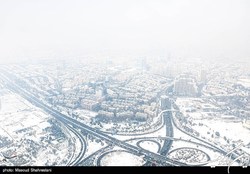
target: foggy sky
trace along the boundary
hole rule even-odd
[[[0,63],[12,60],[32,58],[33,59],[78,56],[90,56],[119,58],[120,57],[166,57],[170,55],[173,58],[189,58],[198,57],[203,59],[216,58],[250,59],[250,0],[0,0]]]

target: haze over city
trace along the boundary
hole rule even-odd
[[[203,60],[210,59],[217,60],[221,59],[244,60],[249,60],[250,54],[250,49],[248,48],[250,44],[250,2],[246,0],[131,0],[94,0],[90,1],[86,0],[25,0],[21,1],[17,0],[2,0],[0,3],[0,18],[1,22],[0,27],[0,48],[1,46],[0,57],[1,63],[6,62],[20,61],[30,59],[49,59],[75,57],[83,57],[92,56],[101,59],[111,58],[118,59],[126,59],[138,57],[170,57],[174,59],[187,59],[198,58]]]
[[[86,166],[163,166],[167,168],[173,166],[207,166],[250,166],[250,56],[250,23],[250,2],[246,0],[146,0],[78,0],[1,0],[0,5],[0,152],[0,166],[14,166],[15,172],[51,172],[53,166],[76,166],[82,166],[75,170],[82,170]],[[15,166],[40,166],[49,168],[19,168]]]

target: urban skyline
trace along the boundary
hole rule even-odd
[[[178,1],[148,0],[123,1],[107,0],[82,1],[78,0],[46,0],[30,1],[2,0],[0,4],[0,160],[0,166],[81,166],[162,166],[169,167],[174,166],[189,167],[206,166],[241,166],[246,167],[250,165],[250,52],[248,48],[250,44],[250,3],[246,0],[221,0],[217,1],[203,0]]]
[[[0,109],[1,119],[1,165],[40,166],[127,166],[191,166],[195,165],[206,166],[223,166],[230,163],[234,166],[249,165],[249,141],[248,137],[250,125],[249,112],[249,85],[250,87],[248,64],[219,64],[215,63],[208,65],[198,63],[182,62],[174,62],[170,65],[149,62],[144,59],[140,59],[123,65],[109,61],[96,63],[67,61],[57,62],[48,62],[32,64],[21,64],[1,65],[0,69],[1,85]]]

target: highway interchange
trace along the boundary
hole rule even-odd
[[[145,159],[149,159],[151,160],[153,158],[155,162],[172,166],[184,166],[187,164],[170,159],[165,156],[134,146],[110,136],[100,131],[89,126],[79,122],[55,110],[43,103],[38,99],[31,93],[21,87],[12,81],[11,77],[12,76],[3,70],[2,72],[5,72],[1,74],[1,78],[5,81],[8,88],[17,93],[38,107],[42,108],[45,111],[53,116],[64,124],[73,126],[75,129],[79,129],[84,133],[90,134],[95,137],[105,141],[110,144],[115,145],[127,150],[128,151],[134,153],[138,155],[143,155]]]
[[[176,161],[166,157],[171,147],[173,142],[173,138],[166,138],[162,147],[160,151],[160,154],[152,152],[148,150],[130,144],[124,141],[122,141],[102,132],[99,130],[91,127],[65,115],[55,110],[38,99],[30,92],[24,88],[15,83],[16,77],[4,70],[1,70],[2,73],[0,75],[1,78],[5,83],[8,88],[14,92],[17,93],[35,105],[51,115],[55,118],[60,121],[71,131],[78,137],[81,143],[81,151],[76,157],[72,157],[69,161],[68,165],[79,165],[83,160],[84,162],[86,147],[85,138],[87,134],[91,135],[99,139],[104,141],[111,146],[117,146],[124,149],[129,152],[130,152],[139,156],[144,156],[144,158],[148,163],[154,161],[155,163],[167,166],[184,166],[188,165],[182,162]],[[159,114],[163,115],[164,124],[166,125],[166,137],[173,137],[174,134],[173,129],[173,124],[177,129],[178,127],[172,118],[172,110],[166,110]],[[216,146],[203,140],[196,137],[188,134],[190,136],[206,144],[211,148],[216,150],[226,156],[227,152]],[[236,159],[238,154],[233,154],[231,159]],[[186,134],[183,130],[179,129]]]

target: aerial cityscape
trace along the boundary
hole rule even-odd
[[[183,166],[212,165],[221,166],[229,164],[249,166],[250,146],[249,138],[250,128],[250,105],[249,101],[250,79],[249,64],[241,62],[230,64],[206,64],[191,62],[164,62],[160,65],[143,58],[127,64],[120,65],[111,61],[96,63],[86,61],[66,62],[47,62],[39,64],[22,64],[0,65],[1,99],[0,111],[1,125],[1,150],[0,157],[1,165],[16,166],[28,165],[49,166],[134,166]]]
[[[82,168],[86,166],[161,166],[204,167],[231,166],[250,167],[250,34],[250,2],[246,0],[180,0],[176,1],[168,0],[92,0],[35,0],[2,0],[0,4],[0,135],[0,166],[77,166]]]

